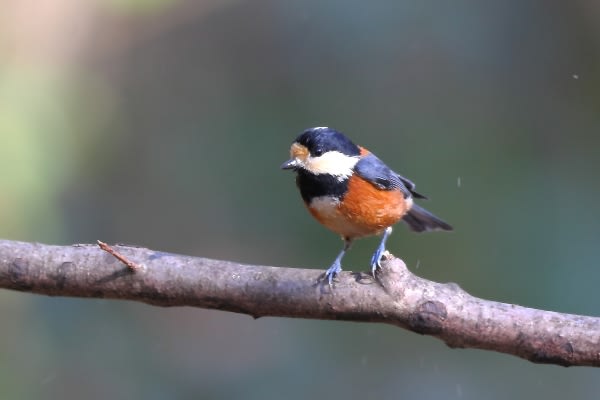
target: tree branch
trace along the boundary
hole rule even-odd
[[[600,318],[550,312],[479,299],[468,294],[455,284],[441,284],[425,280],[412,274],[401,260],[391,256],[383,262],[377,283],[368,274],[343,272],[332,289],[322,280],[322,270],[259,266],[179,255],[128,246],[114,246],[122,257],[140,267],[134,271],[96,245],[55,246],[0,240],[0,288],[47,295],[122,299],[138,301],[158,306],[190,306],[242,313],[255,317],[272,316],[387,323],[441,339],[450,347],[487,349],[514,355],[534,362],[563,365],[600,366]]]

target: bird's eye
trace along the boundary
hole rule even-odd
[[[317,150],[314,150],[313,155],[316,157],[318,157],[322,155],[323,154],[323,150],[319,149],[315,149]]]

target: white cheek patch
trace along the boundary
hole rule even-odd
[[[334,151],[330,151],[318,157],[309,156],[305,161],[305,168],[313,174],[327,174],[335,176],[341,181],[351,176],[353,172],[353,168],[359,160],[358,156],[355,157],[346,155],[340,152]]]

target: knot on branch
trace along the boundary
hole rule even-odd
[[[416,311],[410,314],[408,321],[410,328],[415,332],[422,334],[439,334],[442,330],[444,321],[446,320],[448,314],[445,305],[438,301],[433,301],[429,300],[422,303],[417,307]]]
[[[8,266],[7,276],[10,281],[15,285],[16,290],[26,291],[31,289],[32,285],[28,279],[30,275],[29,266],[28,260],[20,257],[13,260]]]
[[[554,364],[566,367],[573,365],[573,361],[572,361],[574,350],[573,344],[566,338],[560,336],[555,336],[543,342],[539,343],[529,360],[535,363],[550,364]]]
[[[407,278],[411,278],[412,274],[408,269],[403,260],[394,256],[390,253],[386,251],[382,263],[382,267],[379,271],[377,278],[388,294],[392,296],[397,301],[403,298],[405,289],[407,285]]]

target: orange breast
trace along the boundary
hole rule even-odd
[[[345,237],[354,238],[378,234],[401,219],[412,206],[412,199],[406,201],[400,191],[386,191],[380,190],[360,177],[353,175],[349,180],[348,191],[341,202],[324,199],[318,199],[312,202],[308,207],[312,215],[324,225],[333,231]]]

